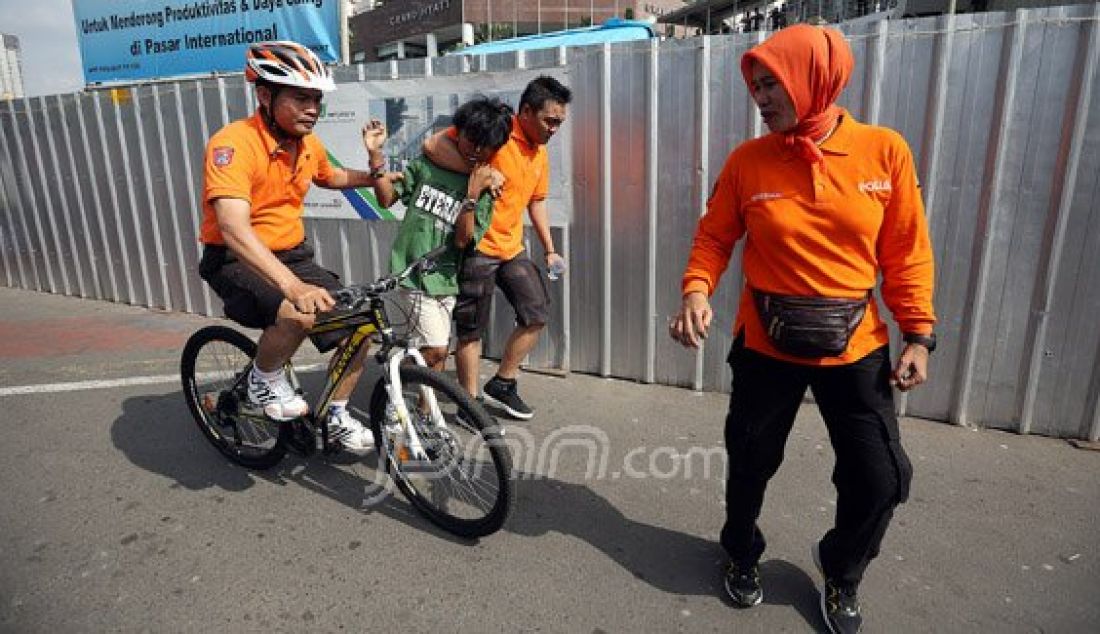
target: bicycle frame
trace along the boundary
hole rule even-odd
[[[413,459],[427,459],[420,437],[411,423],[411,415],[404,401],[400,376],[400,364],[408,359],[421,366],[428,366],[420,352],[405,341],[399,341],[394,337],[386,316],[383,299],[374,296],[366,310],[349,314],[321,318],[308,333],[315,334],[350,329],[354,329],[348,339],[337,348],[329,365],[325,386],[310,417],[310,422],[317,424],[319,413],[326,412],[331,403],[333,392],[347,374],[353,360],[364,345],[369,345],[370,337],[378,333],[381,337],[381,347],[375,355],[376,361],[384,366],[383,379],[406,440],[405,445]],[[420,395],[425,399],[432,421],[442,427],[446,425],[434,393],[426,388]],[[329,445],[327,425],[319,425],[321,431],[322,449],[327,449]]]

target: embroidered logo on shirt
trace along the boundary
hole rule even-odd
[[[762,201],[779,199],[783,197],[782,193],[774,192],[762,192],[755,194],[750,198],[750,202],[755,202]]]
[[[860,182],[858,185],[860,192],[864,193],[887,192],[892,192],[892,186],[890,180],[872,180]]]
[[[213,157],[212,155],[213,164],[218,167],[225,167],[231,164],[234,153],[234,148],[230,147],[218,147],[213,149]]]

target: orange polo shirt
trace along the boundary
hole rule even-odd
[[[302,138],[296,165],[291,165],[289,153],[281,148],[266,127],[257,111],[252,117],[236,121],[226,126],[213,135],[207,145],[204,162],[203,217],[200,238],[203,243],[220,245],[225,243],[217,222],[212,202],[217,198],[235,198],[248,201],[251,206],[251,226],[264,244],[273,251],[286,250],[304,241],[303,202],[311,183],[326,184],[334,173],[322,143],[312,133]]]
[[[840,357],[809,359],[782,354],[771,343],[757,314],[750,288],[778,294],[859,298],[875,286],[878,275],[882,275],[882,297],[903,332],[929,334],[936,320],[932,307],[934,266],[930,240],[911,152],[903,138],[893,130],[859,123],[846,112],[833,134],[820,146],[825,161],[812,166],[783,144],[781,135],[771,134],[742,144],[731,153],[715,185],[706,213],[699,222],[682,285],[683,294],[699,291],[712,295],[729,261],[735,243],[744,236],[743,269],[747,284],[740,301],[734,333],[743,329],[747,348],[784,360],[808,365],[837,365],[855,362],[888,342],[888,330],[874,301]]]
[[[523,214],[531,202],[546,200],[549,188],[549,160],[546,146],[529,141],[517,119],[513,117],[512,131],[509,139],[493,157],[489,163],[506,178],[501,198],[495,199],[490,227],[477,245],[477,250],[487,255],[508,261],[523,252]],[[447,132],[451,139],[457,139],[457,130],[452,126]]]

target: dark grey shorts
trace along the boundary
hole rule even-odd
[[[274,324],[277,319],[279,307],[285,298],[281,292],[241,261],[227,247],[216,245],[206,245],[199,266],[200,275],[223,301],[225,316],[244,327],[264,329]],[[339,276],[315,263],[313,248],[304,242],[291,249],[273,252],[275,256],[303,282],[322,287],[330,291],[342,288]],[[312,336],[311,339],[320,352],[329,351],[349,333],[341,331]]]
[[[454,312],[457,336],[460,341],[470,341],[480,339],[488,325],[494,288],[499,287],[515,311],[517,324],[525,327],[546,325],[549,315],[549,296],[542,273],[524,253],[506,261],[476,252],[464,259],[459,278],[460,289]]]

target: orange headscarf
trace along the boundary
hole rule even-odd
[[[759,62],[773,74],[791,98],[798,121],[796,127],[785,133],[785,141],[803,158],[812,164],[822,161],[824,156],[814,141],[826,135],[836,124],[842,112],[834,103],[847,83],[854,65],[852,53],[842,34],[835,29],[801,24],[781,29],[764,42],[745,53],[741,60],[741,68],[744,79],[751,89],[751,73],[753,62]]]

